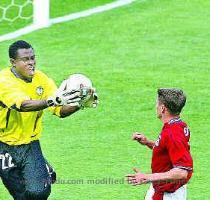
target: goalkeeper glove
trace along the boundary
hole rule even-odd
[[[80,107],[81,95],[81,91],[79,90],[68,90],[67,87],[67,80],[64,80],[61,84],[59,88],[57,90],[54,96],[49,98],[47,101],[48,106],[60,106],[65,105],[78,106]]]
[[[98,96],[96,92],[95,88],[94,88],[90,89],[90,91],[91,95],[87,98],[82,99],[81,102],[81,106],[84,108],[96,108],[99,102]]]
[[[65,90],[63,91],[57,90],[55,95],[54,96],[47,99],[47,105],[50,106],[60,106],[67,105],[76,106],[80,106],[81,96],[81,91],[77,90],[73,90],[71,91]]]

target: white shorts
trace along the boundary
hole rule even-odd
[[[165,192],[164,191],[163,200],[186,200],[187,198],[187,192],[186,185],[183,186],[178,189],[173,193],[169,193]],[[148,190],[146,195],[145,200],[152,200],[152,198],[154,194],[154,192],[155,192],[153,187],[151,183],[149,190]]]

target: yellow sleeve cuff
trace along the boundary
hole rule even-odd
[[[61,106],[52,107],[54,106],[47,108],[55,115],[59,117],[60,117],[60,114]]]

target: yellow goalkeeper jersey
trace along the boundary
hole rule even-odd
[[[31,82],[27,83],[21,79],[17,77],[12,73],[10,67],[0,71],[0,141],[9,145],[16,145],[27,144],[34,140],[39,140],[42,129],[42,121],[43,111],[20,112],[20,107],[23,101],[28,100],[42,100],[52,96],[57,88],[53,80],[46,76],[43,72],[36,70],[35,74]],[[56,115],[60,116],[60,107],[50,107],[49,109]]]

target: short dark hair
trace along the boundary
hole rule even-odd
[[[19,40],[13,43],[9,46],[9,57],[15,59],[17,58],[17,53],[18,49],[27,49],[32,48],[33,50],[33,48],[30,44],[25,41],[21,40]]]
[[[186,96],[182,90],[174,88],[162,88],[158,89],[158,98],[159,102],[165,105],[168,109],[170,113],[171,114],[176,115],[180,114],[182,109],[185,105],[186,101]]]

